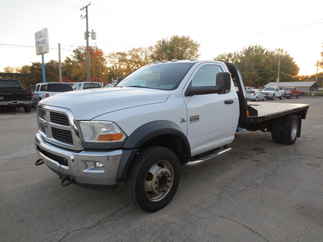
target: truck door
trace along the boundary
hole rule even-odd
[[[238,124],[239,114],[239,106],[237,94],[234,90],[234,86],[232,82],[230,93],[220,94],[216,93],[195,95],[191,96],[185,96],[185,100],[187,111],[188,135],[192,151],[192,155],[196,155],[222,146],[230,143],[233,141],[235,132]],[[216,73],[225,71],[220,65],[212,63],[214,64],[207,64],[201,65],[197,71],[192,76],[190,83],[191,86],[195,87],[212,86],[216,86]]]

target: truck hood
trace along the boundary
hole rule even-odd
[[[169,92],[162,90],[140,88],[120,87],[115,87],[113,88],[107,88],[93,89],[82,91],[73,91],[60,94],[44,99],[40,103],[40,105],[46,105],[64,108],[72,112],[76,120],[90,120],[101,115],[112,112],[139,106],[165,102],[169,96]]]

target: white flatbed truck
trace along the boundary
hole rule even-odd
[[[252,131],[260,130],[271,133],[274,142],[289,145],[293,144],[301,134],[301,122],[306,116],[309,106],[304,104],[270,103],[247,103],[245,96],[245,90],[242,78],[238,70],[233,64],[216,61],[178,61],[152,64],[141,68],[128,76],[115,87],[59,94],[41,101],[38,108],[38,117],[39,129],[35,137],[35,144],[39,157],[35,165],[46,164],[48,168],[59,175],[62,185],[74,184],[113,185],[124,182],[128,184],[130,195],[135,204],[146,211],[153,212],[162,208],[170,202],[175,194],[180,181],[181,167],[187,165],[211,159],[230,150],[238,127]]]

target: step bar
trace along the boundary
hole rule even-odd
[[[205,155],[200,156],[200,154],[196,160],[189,161],[186,165],[189,166],[193,166],[198,165],[207,161],[215,158],[227,152],[232,150],[232,148],[227,146],[219,149],[217,149],[210,153],[208,153]]]

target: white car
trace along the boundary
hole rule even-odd
[[[279,91],[281,95],[281,97],[285,97],[286,93],[286,90],[280,87],[279,86]]]
[[[265,88],[261,91],[264,96],[268,99],[273,99],[277,98],[282,99],[282,95],[279,88],[277,87],[267,87]]]
[[[87,89],[100,88],[102,87],[102,84],[99,82],[76,82],[78,83],[74,83],[72,88],[74,89],[72,90],[83,90]]]
[[[69,91],[73,91],[72,86],[73,83],[55,82],[47,82],[45,83],[37,83],[34,90],[33,97],[34,102],[38,103],[39,101],[43,99],[54,95],[58,93]]]
[[[252,90],[246,90],[246,96],[247,100],[254,101],[265,101],[266,99],[264,95],[261,91],[254,89]]]

